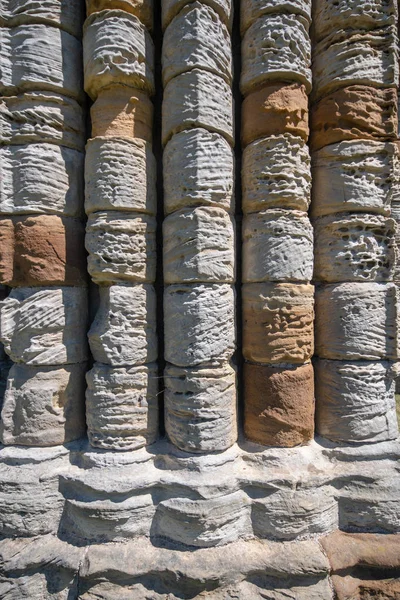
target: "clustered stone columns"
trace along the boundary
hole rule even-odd
[[[242,173],[243,195],[243,274],[242,278],[245,430],[246,439],[265,445],[290,447],[306,442],[312,438],[314,430],[314,380],[311,359],[314,347],[314,288],[310,283],[313,270],[313,230],[307,214],[310,198],[311,179],[309,150],[306,143],[308,138],[308,94],[311,89],[311,47],[309,33],[311,6],[310,0],[280,2],[241,0],[242,58],[241,91],[244,96],[242,119],[243,166]]]
[[[88,335],[95,364],[87,376],[87,419],[89,440],[92,446],[113,450],[131,450],[154,442],[158,434],[156,300],[153,284],[156,273],[156,168],[152,148],[152,125],[153,107],[149,98],[154,92],[154,50],[149,31],[152,27],[152,4],[150,0],[142,3],[126,0],[87,0],[87,19],[84,26],[84,66],[85,90],[94,101],[91,111],[92,137],[87,144],[85,170],[86,193],[85,206],[87,214],[86,247],[89,253],[88,269],[94,283],[99,285],[99,306]]]
[[[162,57],[162,73],[164,89],[162,135],[164,147],[164,209],[163,238],[165,341],[165,415],[166,431],[170,441],[180,449],[198,453],[225,450],[235,442],[237,437],[236,406],[236,372],[230,361],[235,348],[235,294],[233,284],[235,280],[235,235],[233,186],[234,182],[232,77],[231,24],[231,3],[163,1],[164,35]]]
[[[86,261],[84,249],[83,200],[83,174],[84,124],[81,55],[82,8],[79,0],[63,3],[51,2],[31,3],[20,0],[6,0],[1,3],[0,94],[0,152],[1,174],[0,201],[0,284],[11,288],[9,295],[0,304],[0,339],[8,356],[14,363],[9,372],[1,417],[1,440],[4,445],[54,446],[80,438],[85,433],[84,398],[86,362],[88,351],[86,338],[87,314]]]
[[[313,28],[314,34],[312,135],[311,139],[313,183],[312,212],[315,235],[315,280],[319,282],[316,295],[316,398],[316,427],[319,434],[334,441],[352,443],[387,441],[398,436],[394,391],[393,363],[398,357],[398,293],[393,281],[396,258],[395,235],[396,222],[390,217],[392,199],[399,190],[399,149],[395,142],[397,134],[397,88],[398,83],[397,4],[394,0],[382,3],[365,1],[339,2],[317,0],[314,7]]]

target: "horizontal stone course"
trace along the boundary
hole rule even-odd
[[[260,17],[266,15],[274,16],[276,14],[281,14],[300,15],[310,22],[311,20],[311,0],[241,0],[240,6],[241,10],[240,19],[242,36],[253,22]]]
[[[70,0],[66,1],[52,0],[2,0],[0,7],[0,26],[15,27],[20,25],[35,24],[44,24],[48,26],[54,26],[66,31],[79,39],[82,35],[82,25],[84,13],[84,6],[81,0]]]
[[[120,10],[131,14],[137,17],[144,24],[147,29],[151,30],[153,25],[153,0],[86,0],[86,12],[88,16],[95,12],[99,12],[103,10]]]
[[[206,0],[203,4],[211,7],[219,16],[222,21],[228,28],[231,31],[233,19],[233,4],[232,0]],[[164,30],[173,19],[182,9],[184,7],[191,3],[189,0],[162,0],[162,26]]]

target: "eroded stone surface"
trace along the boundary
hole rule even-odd
[[[6,445],[12,444],[34,446],[52,446],[62,444],[80,438],[85,431],[84,407],[85,403],[84,396],[86,363],[80,363],[61,367],[37,366],[14,364],[9,373],[1,416],[0,431],[2,443]]]
[[[13,27],[24,24],[44,23],[49,26],[56,26],[79,38],[82,34],[82,26],[84,9],[82,0],[2,0],[0,6],[0,26],[4,26]]]
[[[96,362],[94,366],[87,374],[86,408],[89,440],[92,446],[110,450],[131,450],[139,448],[156,440],[158,433],[158,373],[156,364],[137,366],[126,368],[114,368]]]
[[[277,81],[296,81],[304,85],[308,94],[311,89],[311,44],[308,33],[309,21],[298,14],[294,15],[282,14],[270,14],[260,17],[247,29],[242,41],[242,67],[240,85],[242,93],[246,95],[252,90],[272,80]]]
[[[311,280],[313,268],[313,230],[306,213],[298,211],[272,210],[246,215],[243,221],[243,283],[270,281],[282,281],[307,282]]]
[[[233,4],[231,0],[207,0],[203,4],[210,6],[220,17],[225,24],[231,29],[233,17]],[[162,0],[162,25],[164,30],[172,20],[181,10],[185,6],[189,4],[189,0]]]
[[[248,145],[243,152],[242,173],[242,181],[243,193],[242,206],[245,213],[257,212],[267,208],[286,208],[307,211],[310,201],[311,184],[310,159],[308,147],[302,138],[293,136],[289,134],[283,134],[260,139]]]
[[[90,329],[88,335],[91,352],[96,361],[114,366],[128,366],[155,361],[157,357],[156,312],[156,298],[154,288],[150,285],[113,285],[109,287],[99,287],[100,305]]]
[[[331,440],[350,443],[355,442],[378,442],[397,438],[398,433],[395,398],[395,384],[390,363],[386,362],[318,360],[315,364],[316,388],[316,427],[319,434]]]
[[[228,363],[222,366],[216,365],[210,365],[205,367],[179,368],[168,364],[164,372],[164,380],[165,424],[167,434],[172,443],[182,450],[190,452],[211,452],[227,450],[237,439],[236,390],[236,372]]]
[[[115,9],[127,12],[136,16],[148,29],[152,30],[153,20],[153,0],[86,0],[86,11],[88,16],[95,12],[99,12],[103,10],[115,10]]]
[[[242,0],[240,5],[241,9],[241,30],[243,34],[255,20],[262,16],[281,12],[286,14],[301,15],[310,22],[311,20],[311,0]]]
[[[243,319],[243,354],[246,360],[258,363],[304,363],[312,357],[314,349],[314,287],[310,285],[300,285],[280,283],[275,284],[265,283],[254,283],[242,285]]]
[[[55,365],[82,362],[87,359],[87,344],[86,333],[88,316],[87,295],[86,288],[73,287],[41,288],[32,288],[20,287],[12,290],[6,299],[0,303],[0,339],[4,345],[6,352],[14,362],[21,362],[32,365]]]
[[[174,212],[165,218],[163,225],[163,268],[164,282],[168,284],[186,282],[233,282],[235,274],[235,226],[233,218],[224,210],[212,207],[195,207]]]
[[[164,209],[167,214],[184,207],[200,205],[220,207],[232,213],[234,209],[234,157],[232,149],[224,137],[201,128],[196,128],[180,132],[173,136],[164,148],[163,159]]]
[[[165,356],[167,361],[177,366],[194,366],[204,362],[228,360],[232,355],[235,348],[235,300],[233,287],[228,284],[207,284],[187,285],[170,285],[165,289],[164,298]]]
[[[154,77],[153,73],[154,53],[153,43],[146,29],[139,19],[134,15],[121,10],[105,10],[98,13],[93,13],[84,23],[83,51],[85,86],[85,90],[93,100],[97,97],[100,90],[114,84],[123,85],[142,90],[150,94],[154,93]]]
[[[396,224],[395,237],[395,242],[397,253],[397,259],[395,265],[394,271],[394,275],[393,280],[400,283],[400,260],[399,256],[400,252],[400,201],[396,200],[392,201],[391,208],[391,217],[395,220]]]
[[[156,258],[156,244],[155,237],[156,225],[155,218],[151,216],[119,211],[96,212],[90,215],[87,223],[85,244],[88,252],[88,270],[94,282],[98,283],[135,282],[151,282],[155,280]]]

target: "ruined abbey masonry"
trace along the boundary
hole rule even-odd
[[[398,0],[110,0],[0,0],[0,469],[0,600],[393,600],[400,599],[400,451],[394,394],[399,371],[400,231],[400,150],[398,128]]]

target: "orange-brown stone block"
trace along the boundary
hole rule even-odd
[[[310,141],[312,150],[317,150],[327,145],[345,140],[360,139],[383,140],[396,139],[398,118],[397,111],[397,90],[393,88],[382,89],[360,85],[354,85],[336,91],[326,96],[313,107],[310,117],[311,125],[311,137]]]
[[[288,133],[300,136],[306,141],[309,135],[308,118],[308,100],[305,85],[297,84],[270,84],[248,95],[245,99],[242,106],[242,142],[244,146],[257,139],[263,137]]]
[[[79,220],[72,218],[64,218],[53,215],[0,218],[0,283],[10,286],[85,285],[86,281],[86,255],[84,249],[84,226]]]
[[[102,136],[109,137],[140,138],[148,142],[152,142],[152,130],[153,106],[147,95],[144,93],[125,86],[112,86],[101,91],[97,99],[94,103],[91,109],[92,129],[92,137]]]
[[[152,30],[153,20],[153,0],[86,0],[87,17],[93,13],[105,10],[122,10],[138,17],[143,24],[149,29]]]
[[[312,439],[314,431],[314,383],[313,368],[311,364],[294,367],[274,367],[244,363],[245,436],[250,441],[268,446],[292,447],[306,442]]]

